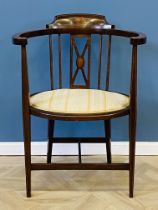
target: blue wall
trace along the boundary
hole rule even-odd
[[[157,26],[158,14],[157,10],[158,2],[155,0],[146,1],[142,0],[134,0],[130,1],[124,0],[114,1],[104,0],[95,0],[91,1],[87,0],[80,0],[76,1],[72,0],[56,0],[52,1],[48,0],[43,1],[43,0],[34,1],[30,0],[6,0],[4,1],[0,0],[0,102],[0,141],[18,141],[22,140],[22,121],[21,98],[21,80],[20,57],[20,48],[11,44],[11,39],[12,35],[18,32],[44,27],[46,23],[50,22],[55,14],[81,12],[104,14],[110,22],[121,28],[143,32],[147,34],[148,40],[147,45],[139,48],[138,81],[138,125],[137,140],[150,140],[154,141],[158,140],[158,54],[158,28]],[[67,136],[84,135],[103,136],[103,123],[101,122],[80,123],[62,122],[57,122],[55,135]],[[127,118],[119,120],[114,120],[112,124],[113,128],[112,139],[117,140],[126,140],[128,135],[127,125]],[[32,128],[33,130],[33,139],[38,140],[46,139],[47,122],[44,120],[33,118]],[[40,71],[40,76],[45,84],[47,75]],[[117,78],[120,73],[116,70],[115,74],[114,83],[117,83]],[[33,72],[32,76],[37,82],[40,79],[35,77],[35,72]],[[125,54],[129,53],[126,47],[124,53]],[[124,66],[123,61],[120,66]],[[36,63],[32,65],[36,68]]]

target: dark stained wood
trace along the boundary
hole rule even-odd
[[[86,35],[71,35],[70,46],[70,56],[71,54],[70,61],[70,87],[73,88],[89,88],[90,84],[90,55],[91,51],[90,49],[91,41],[91,37]],[[81,54],[80,55],[79,50],[76,43],[75,38],[77,38],[78,37],[83,38],[87,38],[86,44],[85,45],[83,49]],[[85,84],[75,84],[75,81],[79,72],[80,71],[81,71],[83,79]],[[86,76],[85,69],[85,65],[84,67],[85,61],[85,55],[87,49],[88,51],[88,72]],[[73,49],[75,49],[76,57],[76,67],[74,75],[73,73]]]
[[[52,144],[57,143],[78,143],[78,153],[79,163],[81,163],[82,162],[81,157],[81,143],[104,143],[106,142],[107,160],[108,163],[111,163],[111,144],[110,140],[111,136],[111,130],[110,121],[105,121],[105,131],[106,137],[104,138],[93,138],[95,137],[86,138],[82,137],[78,138],[73,137],[75,138],[65,137],[67,138],[52,137],[53,135],[52,130],[50,130],[50,128],[54,127],[49,125],[49,132],[51,132],[51,134],[48,139],[48,150],[47,159],[47,163],[51,163],[52,148]]]
[[[27,197],[31,197],[31,143],[30,145],[31,137],[31,123],[29,107],[29,89],[27,65],[27,57],[26,46],[22,46],[21,48],[21,52],[22,56],[21,55],[22,61],[21,60],[22,66],[22,101],[23,119],[23,125],[24,143],[25,160],[25,164],[26,182],[26,189]]]
[[[72,88],[73,80],[72,81],[73,77],[73,37],[74,36],[70,35],[70,88]]]
[[[87,88],[90,88],[90,78],[91,64],[91,35],[89,35],[87,43],[88,47],[88,69],[87,82]]]
[[[51,163],[52,151],[53,142],[54,136],[54,121],[52,120],[48,120],[48,142],[47,157],[47,163]]]
[[[89,137],[84,138],[86,137],[79,137],[81,138],[73,137],[65,137],[61,138],[59,137],[56,137],[52,138],[53,143],[80,143],[78,142],[83,143],[105,143],[105,138],[103,137],[96,137],[98,138],[91,137],[87,138]]]
[[[85,34],[89,35],[92,34],[96,34],[109,35],[114,36],[125,37],[129,38],[131,46],[132,45],[141,45],[146,43],[146,36],[144,35],[146,34],[129,31],[114,29],[115,28],[110,29],[94,28],[96,29],[90,28],[92,29],[80,28],[72,28],[68,29],[64,28],[66,29],[44,29],[33,31],[26,32],[17,34],[13,36],[13,43],[17,45],[27,45],[28,43],[28,39],[30,38],[48,35],[55,34],[70,34],[74,35]]]
[[[92,14],[78,13],[74,13],[70,14],[61,14],[54,17],[54,20],[66,18],[70,18],[75,16],[76,17],[83,17],[93,19],[94,18],[98,18],[105,21],[106,24],[109,24],[105,17],[106,16],[96,14]]]
[[[135,153],[136,135],[136,127],[137,109],[137,45],[134,45],[133,48],[132,53],[132,57],[131,82],[130,92],[131,98],[130,103],[131,107],[129,117],[129,161],[130,165],[129,178],[129,196],[132,197],[133,197],[134,185],[134,179],[135,161]]]
[[[48,119],[56,120],[71,121],[86,121],[103,120],[108,120],[112,118],[122,117],[129,114],[130,108],[128,107],[124,109],[114,112],[105,113],[95,114],[74,114],[56,113],[50,112],[34,108],[35,107],[30,107],[30,111],[33,115]]]
[[[49,50],[50,64],[50,81],[52,91],[54,88],[54,76],[53,61],[53,46],[52,37],[53,36],[49,35]]]
[[[112,162],[111,151],[111,121],[109,120],[105,121],[104,120],[105,135],[106,148],[107,154],[107,162],[110,163]]]
[[[101,77],[100,79],[101,75],[101,67],[102,53],[102,35],[100,35],[99,49],[99,56],[98,69],[98,89],[100,89],[100,81]]]
[[[25,150],[26,189],[28,198],[31,196],[31,170],[129,170],[129,196],[133,198],[134,182],[135,154],[136,131],[137,101],[137,46],[146,43],[146,36],[141,33],[115,29],[112,24],[111,29],[105,29],[102,24],[109,24],[104,16],[84,14],[75,14],[77,19],[73,19],[73,23],[70,27],[64,26],[65,27],[50,28],[16,34],[13,38],[13,43],[17,45],[21,45],[22,53],[22,89],[23,111],[24,146]],[[107,70],[105,89],[109,91],[110,68],[111,46],[111,38],[117,36],[127,38],[132,46],[131,83],[130,81],[130,104],[127,108],[117,111],[106,113],[79,114],[71,113],[60,113],[44,111],[30,106],[29,103],[29,89],[26,46],[28,43],[30,38],[44,36],[49,36],[50,67],[51,89],[54,89],[54,81],[53,56],[52,51],[53,46],[51,37],[55,34],[58,34],[59,80],[59,88],[62,88],[62,51],[61,38],[62,34],[66,34],[70,35],[70,88],[90,88],[91,55],[92,34],[99,34],[100,38],[98,72],[98,89],[100,89],[102,55],[102,36],[109,36],[108,47],[108,54],[106,70]],[[81,121],[104,120],[105,138],[54,138],[54,120],[73,121]],[[111,120],[118,117],[122,117],[127,115],[129,116],[129,163],[112,163],[111,156]],[[31,115],[32,115],[48,119],[49,126],[48,127],[48,145],[47,164],[39,163],[35,163],[31,164],[31,125],[30,127],[31,119]],[[71,163],[51,164],[52,146],[53,143],[78,143],[79,157],[79,163]],[[82,163],[81,158],[81,143],[106,143],[107,157],[107,163]],[[87,41],[81,54],[80,54],[75,41],[76,36],[80,38],[86,37]],[[74,84],[79,70],[81,71],[85,84]],[[64,18],[68,18],[68,22],[71,23],[71,17],[74,17],[74,14],[55,16],[55,21]],[[73,72],[73,51],[74,49],[77,57],[76,64],[76,68]],[[92,17],[95,23],[98,23],[97,27],[90,22],[83,21],[85,17]],[[88,50],[88,65],[87,73],[85,73],[85,54]],[[90,24],[89,26],[85,27],[84,22]]]
[[[78,145],[78,156],[79,164],[83,163],[82,162],[81,153],[81,142],[79,138]]]
[[[61,34],[59,34],[58,37],[58,43],[59,57],[59,88],[62,88],[62,52],[61,39]]]
[[[106,81],[106,91],[110,90],[109,89],[109,85],[110,73],[110,66],[111,52],[111,35],[109,35],[108,48],[108,55],[107,66]]]
[[[81,14],[64,14],[55,16],[54,20],[49,24],[47,24],[47,28],[59,28],[57,29],[65,28],[63,29],[72,28],[81,28],[79,29],[86,28],[103,28],[107,27],[114,28],[115,26],[108,23],[105,16],[101,15],[91,14],[83,14],[79,13]]]
[[[76,163],[56,163],[50,164],[38,163],[35,163],[31,164],[31,170],[129,170],[129,163],[114,163],[110,164],[102,163],[84,163],[80,164]]]

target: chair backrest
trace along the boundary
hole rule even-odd
[[[128,38],[132,47],[131,75],[130,90],[130,102],[132,107],[136,108],[137,82],[137,46],[146,43],[146,37],[144,34],[140,33],[121,30],[116,29],[114,26],[109,24],[104,16],[99,15],[79,14],[72,14],[70,15],[62,15],[56,16],[53,22],[47,25],[47,28],[40,30],[32,31],[16,34],[13,38],[13,43],[17,45],[21,45],[22,53],[22,83],[23,95],[26,106],[29,106],[29,85],[28,76],[27,55],[27,51],[26,46],[28,43],[28,39],[35,37],[48,36],[49,38],[50,69],[51,87],[54,90],[54,71],[58,69],[54,69],[54,64],[55,60],[53,58],[54,49],[53,42],[53,36],[56,35],[58,36],[58,61],[59,69],[58,67],[59,79],[59,88],[63,88],[63,71],[62,56],[68,56],[62,53],[62,36],[65,34],[69,35],[70,39],[70,47],[69,52],[70,56],[70,72],[69,70],[70,78],[70,88],[90,88],[91,70],[91,61],[92,35],[96,35],[99,36],[99,48],[96,53],[98,56],[97,83],[97,88],[100,89],[101,83],[101,72],[103,41],[103,37],[108,37],[108,44],[106,45],[107,51],[106,65],[103,67],[106,68],[105,90],[108,90],[109,86],[110,69],[111,47],[111,42],[113,36]],[[83,39],[83,38],[87,40],[81,52],[80,51],[77,44],[76,39]],[[82,84],[76,84],[77,77],[80,72],[83,79]],[[76,60],[74,57],[75,54]]]
[[[80,33],[78,34],[74,33],[70,35],[70,52],[68,52],[70,57],[70,88],[90,88],[91,73],[91,69],[92,59],[91,60],[92,33],[85,34]],[[105,16],[100,15],[88,14],[67,14],[55,16],[54,21],[47,25],[47,28],[52,29],[67,29],[74,30],[74,32],[76,28],[85,29],[109,29],[114,28],[114,25],[110,25],[106,20]],[[98,73],[97,78],[97,86],[99,90],[100,88],[101,79],[102,59],[103,55],[102,51],[103,45],[103,38],[108,37],[106,67],[106,77],[105,81],[106,85],[105,89],[108,90],[109,86],[110,68],[111,46],[111,35],[98,34],[99,38],[99,48],[97,53],[98,61],[98,65],[97,69]],[[62,33],[59,32],[58,37],[58,59],[59,69],[58,67],[59,73],[59,88],[63,88],[62,70],[63,72],[62,63]],[[49,34],[49,42],[50,64],[50,68],[51,88],[54,89],[54,63],[53,54],[55,50],[53,48],[53,36]],[[80,72],[83,81],[82,84],[77,82],[77,78]],[[81,42],[85,40],[84,46],[80,50],[80,44],[76,41],[78,38]]]

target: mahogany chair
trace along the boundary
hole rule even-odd
[[[24,144],[25,154],[26,184],[27,197],[31,197],[31,171],[36,170],[129,170],[129,196],[133,198],[134,180],[135,156],[136,128],[137,92],[137,46],[145,44],[146,40],[145,34],[116,29],[114,26],[109,24],[104,16],[89,14],[68,14],[56,16],[53,22],[47,25],[47,28],[40,30],[32,31],[16,34],[13,38],[13,43],[17,45],[21,45],[22,69],[22,91],[23,113]],[[39,38],[44,36],[48,38],[49,47],[50,83],[50,90],[43,92],[30,94],[28,74],[27,53],[26,47],[30,39],[34,37]],[[122,37],[128,39],[132,48],[130,90],[129,96],[123,93],[113,92],[109,91],[110,65],[112,37]],[[54,129],[54,124],[56,120],[73,121],[83,121],[104,120],[105,138],[57,138],[53,137]],[[112,163],[110,142],[111,134],[111,119],[120,117],[129,115],[129,163]],[[31,163],[31,131],[30,127],[31,115],[48,119],[48,144],[47,163]],[[52,147],[52,143],[74,143],[78,143],[79,157],[79,163],[51,163]],[[107,163],[82,163],[81,157],[81,143],[106,143],[107,157]],[[93,35],[99,36],[99,47],[98,52],[95,52],[98,58],[97,77],[96,76],[97,87],[92,90],[91,77],[91,71],[93,63],[91,56]],[[65,69],[62,60],[63,53],[62,42],[62,37],[65,33],[70,39],[69,55],[67,59],[70,59],[70,65],[69,69]],[[63,70],[69,74],[69,88],[63,88]],[[86,42],[82,50],[79,50],[76,39],[86,39]],[[106,58],[102,54],[105,46],[107,50],[106,64],[103,69],[102,61]],[[55,71],[58,71],[58,88],[54,87],[55,76]],[[58,36],[58,51],[54,46],[54,36]],[[58,52],[58,62],[54,59],[54,52]],[[82,84],[78,78],[79,73],[83,80]],[[104,79],[102,75],[102,71],[107,72]],[[101,88],[101,81],[104,80],[104,88]],[[54,62],[58,63],[58,68],[54,68]],[[103,43],[106,37],[108,44]]]

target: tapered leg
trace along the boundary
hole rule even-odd
[[[53,143],[54,129],[54,120],[49,120],[48,123],[48,143],[47,158],[47,163],[51,163],[52,151]]]
[[[23,123],[24,139],[24,144],[25,160],[25,165],[26,181],[26,191],[27,197],[31,197],[31,124],[30,120],[31,122],[30,115],[28,113],[24,113],[23,116]]]
[[[82,163],[81,150],[81,142],[79,140],[78,145],[78,155],[79,163]]]
[[[111,151],[111,139],[110,141],[111,137],[111,121],[110,120],[106,120],[105,122],[104,120],[105,135],[106,146],[107,156],[107,162],[110,163],[112,162]]]
[[[136,117],[135,113],[129,115],[129,161],[130,165],[129,178],[129,197],[133,197],[134,187],[134,180],[135,164],[135,152],[136,136]]]

